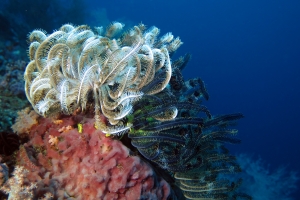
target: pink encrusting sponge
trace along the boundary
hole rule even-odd
[[[47,118],[40,119],[39,123],[31,128],[29,134],[31,139],[21,147],[17,157],[18,164],[25,167],[28,171],[24,183],[36,183],[33,193],[37,197],[51,196],[55,199],[62,199],[70,197],[78,199],[126,199],[130,200],[139,199],[167,199],[170,194],[170,187],[166,181],[158,177],[149,165],[138,157],[130,155],[130,150],[119,141],[103,134],[100,130],[96,130],[94,126],[94,119],[86,117],[82,115],[64,117],[58,120]]]

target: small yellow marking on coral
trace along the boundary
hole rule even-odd
[[[83,125],[79,123],[78,125],[77,123],[78,132],[81,133],[82,133],[83,129]]]
[[[108,133],[107,134],[106,132],[105,137],[110,137],[112,135]]]

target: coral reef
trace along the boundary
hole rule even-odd
[[[63,117],[58,120],[48,119],[40,119],[39,125],[34,125],[30,131],[30,141],[21,146],[17,158],[17,162],[26,172],[20,178],[21,168],[15,169],[14,175],[8,182],[3,190],[7,192],[13,192],[17,191],[14,187],[22,187],[12,183],[21,178],[18,182],[23,183],[23,188],[27,188],[25,193],[29,196],[36,198],[41,198],[50,193],[54,199],[63,199],[69,197],[80,199],[165,199],[171,194],[171,190],[167,182],[156,176],[154,172],[149,165],[138,157],[130,155],[129,149],[122,145],[120,141],[112,139],[94,128],[94,119],[87,116],[77,115],[78,116]],[[83,124],[81,133],[77,128],[78,122]]]
[[[12,130],[16,133],[21,136],[27,135],[28,132],[30,128],[34,125],[38,123],[37,118],[40,116],[28,107],[24,109],[19,111],[17,114],[18,114],[18,116],[15,121],[14,125],[11,126]]]
[[[0,65],[0,108],[2,115],[0,122],[0,132],[11,132],[10,127],[12,126],[17,115],[17,111],[22,109],[29,105],[25,95],[24,88],[24,83],[23,74],[26,66],[26,62],[19,60],[13,61],[13,55],[7,53],[2,55],[3,61]],[[0,61],[1,59],[1,52],[0,54]]]
[[[261,158],[257,159],[253,158],[253,156],[245,154],[240,154],[236,156],[237,160],[243,171],[237,175],[243,178],[244,183],[239,189],[252,195],[255,200],[273,199],[288,200],[292,200],[293,193],[297,191],[298,185],[300,178],[298,172],[288,170],[288,167],[282,166],[277,168],[273,170],[269,169]]]
[[[241,141],[235,138],[237,130],[231,128],[243,115],[239,113],[225,115],[213,116],[207,108],[201,104],[203,99],[209,100],[209,96],[204,83],[199,77],[185,81],[181,73],[190,59],[189,54],[172,61],[174,53],[182,43],[179,38],[175,38],[170,32],[158,38],[160,30],[154,26],[148,29],[142,23],[123,33],[123,23],[113,22],[104,32],[104,27],[96,27],[94,31],[85,25],[77,26],[66,24],[50,35],[40,30],[35,30],[29,34],[29,55],[30,61],[25,70],[25,93],[35,111],[43,117],[39,118],[28,110],[23,110],[12,129],[20,135],[28,135],[29,141],[21,146],[16,157],[17,165],[22,168],[24,185],[18,186],[27,189],[24,193],[34,198],[119,199],[252,199],[249,195],[237,190],[241,183],[240,179],[230,180],[223,175],[239,173],[241,169],[234,156],[230,155],[224,143],[236,144]],[[12,193],[12,182],[16,179],[15,175],[5,182],[4,191]]]
[[[18,200],[29,199],[33,199],[33,191],[36,186],[34,183],[30,183],[29,181],[25,180],[26,175],[28,174],[28,170],[21,166],[16,166],[14,171],[13,173],[13,177],[6,181],[5,183],[0,189],[6,193],[9,193],[8,199],[11,200]]]

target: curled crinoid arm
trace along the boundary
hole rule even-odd
[[[83,49],[80,55],[78,62],[78,67],[77,69],[79,76],[81,72],[85,67],[95,65],[100,65],[100,64],[96,58],[99,57],[100,57],[101,53],[106,52],[106,51],[108,47],[103,45],[101,45],[100,38],[96,37],[90,37],[83,43],[82,47]]]
[[[127,92],[122,94],[119,98],[114,100],[110,98],[108,94],[107,95],[107,90],[103,89],[102,88],[101,93],[103,98],[100,100],[101,104],[101,108],[105,113],[105,111],[107,112],[111,111],[112,112],[119,112],[117,111],[128,104],[132,104],[131,103],[140,99],[143,94],[144,93],[138,92]]]
[[[110,54],[107,61],[101,70],[100,77],[101,85],[111,81],[117,76],[120,71],[124,69],[128,63],[137,53],[140,49],[143,43],[142,39],[135,44],[135,45],[130,48],[129,47],[116,50]]]
[[[179,187],[183,192],[184,196],[188,199],[227,199],[230,197],[226,194],[232,190],[231,186],[231,182],[227,180],[214,181],[210,181],[207,183],[209,181],[204,181],[200,182],[198,180],[192,181],[194,180],[184,180],[184,179],[177,183]]]
[[[31,85],[34,80],[38,75],[38,72],[35,72],[36,68],[36,65],[34,59],[33,61],[29,61],[31,62],[27,65],[24,75],[24,80],[26,80],[25,85],[25,92],[26,96],[30,103],[32,103],[32,98],[30,97],[31,93],[30,94],[31,86]]]
[[[153,46],[153,45],[156,41],[158,34],[159,36],[160,31],[157,27],[153,26],[154,27],[151,27],[145,32],[143,36],[145,39],[145,43],[151,46]]]
[[[153,133],[162,131],[164,130],[173,129],[177,127],[180,127],[184,125],[202,125],[203,121],[203,119],[201,118],[178,118],[174,119],[166,121],[159,121],[148,124],[142,125],[142,123],[136,124],[140,127],[143,127],[143,131],[145,132],[149,132]]]
[[[88,26],[84,25],[76,27],[74,29],[67,33],[68,34],[67,37],[66,44],[72,49],[79,52],[76,53],[78,54],[83,49],[81,49],[81,45],[89,38],[94,36],[94,34],[90,29]],[[79,47],[80,49],[78,49]]]
[[[168,121],[176,118],[176,117],[178,113],[178,111],[176,107],[171,107],[167,109],[164,112],[157,115],[154,115],[153,118],[160,121]]]
[[[115,36],[116,34],[120,33],[123,28],[125,25],[119,22],[112,22],[114,23],[110,23],[112,24],[108,26],[106,32],[106,37],[111,38]]]
[[[204,136],[203,137],[203,141],[209,142],[210,141],[216,142],[216,141],[224,143],[238,144],[242,141],[240,139],[234,138],[238,131],[234,129],[221,129],[219,130],[213,131],[208,134]]]
[[[135,26],[128,31],[124,33],[123,34],[121,38],[120,37],[121,41],[122,44],[127,46],[131,46],[139,41],[141,37],[143,37],[142,35],[143,31],[139,26]]]
[[[207,128],[215,126],[216,127],[227,127],[228,125],[232,125],[232,123],[244,117],[243,114],[239,113],[233,113],[235,114],[231,114],[225,115],[217,116],[213,118],[206,121],[205,120],[204,127],[208,127]]]
[[[174,37],[172,34],[172,32],[171,34],[170,32],[165,34],[157,41],[156,42],[154,45],[156,47],[160,47],[166,45],[172,41]]]
[[[177,60],[173,61],[172,65],[175,70],[176,68],[180,70],[181,72],[184,69],[190,60],[191,58],[191,54],[188,53],[186,54],[185,55],[178,58]]]
[[[35,58],[38,69],[41,71],[46,67],[47,63],[47,58],[48,54],[51,49],[52,46],[58,43],[61,38],[65,36],[64,35],[65,33],[61,31],[58,31],[53,33],[44,40],[40,45],[36,51]]]
[[[59,96],[59,100],[61,105],[61,109],[64,114],[70,114],[70,103],[71,105],[74,101],[76,99],[73,99],[73,101],[69,101],[72,99],[67,97],[72,95],[69,94],[69,84],[68,80],[64,79],[65,80],[62,80],[58,86]]]
[[[164,80],[158,84],[153,87],[152,89],[147,92],[148,95],[152,95],[160,92],[165,89],[165,88],[168,84],[171,78],[172,70],[172,69],[170,61],[169,54],[168,50],[166,48],[162,48],[162,50],[161,50],[165,57],[164,67],[161,69],[164,77]]]
[[[96,35],[100,36],[104,36],[104,30],[103,26],[98,26],[100,27],[96,26],[98,27],[94,27],[94,31]]]
[[[134,115],[135,120],[138,121],[141,119],[143,119],[151,117],[156,119],[160,121],[168,121],[173,119],[176,121],[176,119],[181,117],[181,120],[188,119],[192,119],[195,113],[203,112],[207,114],[207,117],[211,117],[211,116],[208,109],[204,106],[187,102],[172,102],[172,101],[168,103],[160,99],[157,100],[161,103],[159,105],[149,106],[148,105],[149,110],[147,109],[143,112],[137,112],[137,111],[133,113]],[[173,118],[174,115],[166,115],[171,117],[168,118],[164,117],[164,119],[160,119],[155,116],[165,115],[164,113],[169,112],[167,111],[176,108],[177,118]],[[136,106],[134,110],[135,110],[139,107]]]
[[[96,81],[97,75],[97,71],[99,67],[96,63],[95,65],[85,67],[80,73],[79,76],[79,84],[77,90],[78,90],[77,97],[77,104],[80,104],[83,110],[85,108],[87,100],[88,93],[93,90],[94,84],[95,79]]]
[[[178,36],[177,38],[175,38],[168,46],[167,44],[167,49],[170,53],[171,58],[173,54],[183,43]]]
[[[35,54],[40,44],[39,42],[35,41],[31,43],[29,47],[28,54],[28,58],[29,56],[30,61],[34,60],[35,56]]]
[[[28,37],[30,43],[32,43],[36,42],[41,43],[45,40],[46,40],[47,36],[46,37],[46,32],[42,30],[35,30],[31,32]]]
[[[75,26],[74,28],[74,25],[70,24],[63,24],[65,25],[61,26],[59,30],[64,32],[68,33],[74,30]]]
[[[111,85],[107,85],[106,88],[108,92],[109,97],[114,100],[116,100],[121,97],[124,93],[128,93],[125,91],[130,91],[129,88],[132,83],[132,79],[133,79],[136,73],[136,68],[132,67],[127,67],[127,69],[124,69],[124,73],[117,78]]]
[[[138,55],[139,58],[141,63],[142,68],[141,69],[140,79],[138,87],[140,89],[150,82],[154,77],[155,72],[154,69],[154,64],[153,66],[154,60],[153,53],[151,47],[147,44],[145,44],[141,49]]]

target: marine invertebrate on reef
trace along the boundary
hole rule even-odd
[[[238,131],[230,127],[238,120],[244,116],[240,113],[214,116],[201,103],[203,99],[209,100],[209,96],[204,83],[199,77],[185,81],[181,73],[191,57],[189,54],[171,62],[172,55],[182,43],[179,38],[174,39],[173,35],[168,33],[159,38],[159,29],[155,27],[147,29],[141,24],[122,34],[123,24],[115,22],[104,33],[102,27],[92,31],[88,26],[73,26],[69,24],[64,25],[57,31],[49,35],[39,30],[33,31],[29,36],[30,45],[29,52],[30,61],[25,72],[25,91],[28,99],[37,113],[45,117],[38,120],[38,124],[30,127],[28,131],[30,141],[20,148],[17,158],[18,164],[29,170],[28,180],[38,183],[34,194],[40,197],[47,192],[59,199],[63,194],[80,199],[118,199],[122,198],[137,199],[252,199],[247,195],[236,191],[242,180],[231,181],[222,175],[240,172],[240,168],[233,156],[229,154],[224,144],[228,143],[235,144],[241,142],[234,137]]]
[[[122,119],[132,111],[132,104],[144,95],[153,95],[162,91],[167,85],[171,77],[172,69],[169,54],[175,51],[182,43],[179,38],[173,39],[173,35],[169,33],[165,35],[158,40],[159,29],[154,27],[145,32],[145,27],[142,23],[126,33],[120,38],[113,38],[123,27],[122,23],[115,22],[107,29],[106,33],[102,35],[91,30],[86,26],[82,26],[74,27],[69,24],[64,25],[57,31],[46,37],[44,32],[37,30],[33,31],[29,36],[30,44],[29,52],[30,62],[27,67],[25,73],[25,90],[28,99],[37,113],[44,116],[60,112],[70,114],[77,109],[86,110],[90,103],[94,104],[97,127],[106,133],[113,134],[119,134],[128,129],[120,120]],[[108,118],[109,122],[112,127],[107,126],[99,120],[100,112]],[[147,92],[142,89],[148,86]],[[151,88],[147,85],[151,84]]]
[[[14,120],[17,115],[17,111],[25,107],[30,105],[25,95],[24,86],[23,73],[27,62],[18,60],[12,61],[15,59],[9,56],[4,58],[0,54],[0,109],[2,115],[0,119],[0,132],[7,132],[11,131],[10,128],[14,122]],[[1,42],[0,43],[0,49],[2,49]],[[3,64],[1,61],[1,56],[3,60]],[[7,50],[3,52],[10,52]]]
[[[38,123],[37,118],[38,120],[39,115],[28,107],[21,110],[17,112],[18,116],[15,121],[15,122],[11,127],[14,132],[21,136],[22,136],[26,135],[29,129],[34,125]]]
[[[27,175],[29,171],[27,170],[22,166],[16,166],[14,171],[13,173],[13,177],[12,177],[6,181],[4,185],[1,188],[0,186],[0,190],[4,191],[4,192],[9,194],[8,199],[22,200],[23,199],[33,199],[34,194],[33,193],[34,188],[35,190],[36,184],[32,183],[27,180],[26,179],[26,175]]]
[[[300,179],[298,171],[291,170],[286,166],[281,166],[271,169],[265,162],[262,158],[254,158],[253,156],[245,154],[240,154],[235,157],[237,157],[237,161],[243,169],[241,173],[236,175],[243,178],[244,184],[238,190],[244,191],[252,194],[253,198],[259,200],[268,199],[272,199],[291,200],[296,198],[297,196],[296,192],[299,191],[299,181]]]
[[[167,199],[172,193],[170,186],[165,180],[157,176],[148,164],[136,156],[131,155],[129,149],[119,141],[109,137],[94,128],[94,120],[92,116],[76,115],[78,116],[64,116],[59,119],[63,121],[59,123],[54,120],[49,118],[41,119],[39,124],[32,127],[30,131],[30,140],[21,147],[17,155],[17,162],[26,172],[19,174],[20,168],[17,167],[15,174],[6,185],[4,191],[11,192],[15,192],[19,191],[23,188],[29,187],[33,199],[42,198],[47,195],[51,195],[55,199],[64,199],[68,198],[81,199],[105,199],[109,200],[116,199]],[[58,131],[67,126],[75,127],[79,122],[84,123],[81,132],[76,127],[61,133]],[[56,144],[49,143],[50,136],[59,138]],[[9,184],[21,177],[20,184]],[[29,183],[36,186],[31,188]]]

